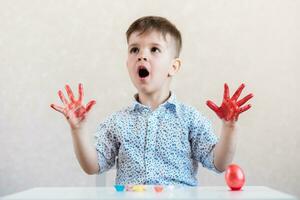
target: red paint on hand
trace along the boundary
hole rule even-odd
[[[83,85],[80,83],[78,87],[79,98],[76,100],[72,91],[69,85],[67,83],[65,87],[68,97],[69,97],[69,101],[66,99],[62,91],[60,90],[59,89],[58,94],[63,104],[63,106],[64,107],[53,104],[49,105],[55,110],[65,115],[65,116],[68,120],[71,119],[71,120],[75,118],[77,120],[79,119],[80,121],[84,119],[85,119],[86,112],[87,113],[88,113],[96,102],[95,100],[91,100],[85,107],[82,102],[83,96]]]
[[[252,107],[251,106],[250,104],[243,106],[247,101],[253,97],[252,93],[249,94],[245,97],[240,100],[238,100],[239,97],[241,93],[245,86],[245,84],[241,84],[232,97],[230,99],[228,86],[225,82],[224,86],[224,90],[223,101],[220,107],[219,108],[216,104],[209,100],[207,102],[207,106],[213,110],[219,117],[220,119],[224,119],[226,121],[237,121],[240,113],[244,112]]]

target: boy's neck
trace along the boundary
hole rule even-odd
[[[169,91],[159,91],[152,93],[148,93],[148,94],[140,92],[138,94],[138,101],[142,104],[151,108],[151,110],[155,110],[157,108],[169,98],[171,94],[172,93],[168,90]]]

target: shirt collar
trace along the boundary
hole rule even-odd
[[[170,92],[171,94],[169,98],[163,103],[161,105],[160,104],[158,108],[163,107],[167,109],[172,110],[176,112],[176,109],[178,102],[177,102],[175,94],[172,92]],[[142,104],[138,101],[138,94],[135,94],[134,96],[134,100],[131,106],[130,105],[130,110],[132,111],[136,111],[146,109],[150,109],[149,107]]]

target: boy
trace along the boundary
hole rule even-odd
[[[174,25],[165,18],[153,16],[147,16],[136,20],[129,28],[127,32],[128,53],[127,66],[130,77],[138,92],[132,105],[109,116],[97,129],[95,148],[90,141],[88,133],[83,129],[88,113],[96,102],[91,100],[85,107],[82,103],[83,91],[82,84],[79,84],[79,99],[75,100],[70,87],[66,84],[66,90],[71,102],[68,102],[61,91],[57,92],[65,107],[56,106],[52,104],[51,107],[65,115],[70,125],[71,129],[74,147],[77,158],[84,171],[89,174],[101,173],[113,167],[115,163],[117,167],[116,184],[148,184],[152,185],[161,184],[165,185],[176,184],[194,186],[198,184],[196,177],[199,162],[205,167],[219,173],[223,172],[233,159],[236,143],[236,122],[240,113],[249,109],[250,105],[242,106],[254,95],[250,94],[240,100],[237,100],[244,87],[243,83],[230,99],[229,90],[226,83],[224,87],[224,97],[222,105],[219,107],[209,100],[206,104],[216,112],[223,122],[220,140],[213,132],[211,126],[207,119],[194,108],[179,102],[169,88],[172,79],[180,69],[181,63],[179,56],[182,41],[180,33]]]

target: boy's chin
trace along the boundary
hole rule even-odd
[[[136,88],[138,93],[147,94],[147,95],[159,92],[166,89],[169,91],[170,89],[167,83],[167,85],[161,84],[163,85],[158,84],[154,85],[155,84],[136,84],[138,83],[134,84],[135,88]]]
[[[154,91],[158,91],[154,88],[152,88],[148,85],[138,85],[140,86],[136,86],[137,91],[140,95],[140,93],[145,94],[150,94],[156,92]]]

